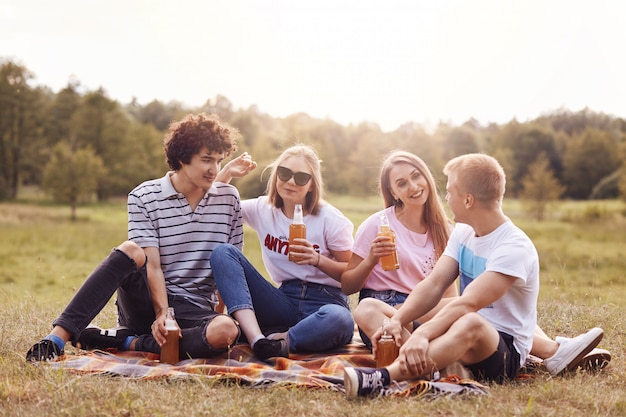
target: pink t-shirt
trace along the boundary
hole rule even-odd
[[[372,242],[378,234],[380,226],[380,218],[382,211],[386,213],[391,229],[396,233],[396,245],[400,268],[392,271],[383,271],[380,262],[375,266],[365,283],[364,288],[381,291],[386,290],[394,290],[408,294],[418,282],[422,280],[431,272],[435,262],[434,244],[428,233],[422,234],[408,230],[397,218],[395,214],[395,210],[393,206],[369,216],[360,226],[356,232],[353,253],[363,258],[368,256]]]

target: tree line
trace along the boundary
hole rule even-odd
[[[485,152],[498,158],[507,172],[507,195],[541,202],[557,199],[596,199],[626,197],[626,120],[587,109],[574,112],[562,108],[529,121],[482,125],[473,118],[458,126],[443,122],[430,131],[416,122],[408,122],[389,132],[383,132],[376,123],[366,122],[345,126],[328,119],[317,119],[300,112],[280,119],[261,112],[257,106],[236,109],[226,97],[218,95],[199,107],[189,108],[176,101],[164,103],[156,100],[144,105],[134,100],[125,104],[109,98],[105,89],[87,90],[75,79],[70,79],[66,87],[56,92],[45,86],[35,86],[35,75],[22,64],[10,59],[0,59],[0,200],[16,199],[20,187],[27,185],[40,187],[56,199],[73,205],[92,198],[102,202],[110,197],[125,195],[135,186],[145,180],[162,176],[167,169],[162,153],[162,140],[169,123],[191,113],[214,114],[241,131],[242,139],[238,145],[239,151],[249,151],[262,169],[286,147],[296,142],[311,144],[323,160],[325,185],[328,192],[360,196],[371,195],[376,192],[379,165],[386,153],[395,149],[403,149],[419,155],[428,164],[443,187],[442,167],[449,158],[469,152]],[[261,168],[236,183],[243,197],[252,197],[264,193],[266,176]]]

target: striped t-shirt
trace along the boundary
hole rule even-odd
[[[170,179],[172,172],[168,172],[163,178],[145,181],[128,194],[128,238],[142,247],[159,247],[161,266],[163,271],[168,294],[183,296],[196,305],[211,308],[215,286],[210,263],[210,257],[214,248],[223,243],[230,243],[241,249],[243,245],[243,224],[238,191],[235,187],[222,183],[214,183],[193,212],[184,195],[175,190]]]

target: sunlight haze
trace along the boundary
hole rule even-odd
[[[524,121],[561,108],[577,111],[585,107],[619,117],[626,117],[626,57],[623,53],[626,37],[622,21],[626,11],[626,1],[416,1],[212,1],[73,1],[0,0],[0,57],[14,59],[35,74],[34,84],[47,86],[57,93],[74,76],[85,91],[103,87],[109,96],[126,105],[134,96],[143,105],[155,99],[165,102],[176,99],[186,106],[199,106],[221,94],[229,99],[236,109],[257,105],[260,111],[279,118],[302,111],[313,117],[333,119],[341,124],[375,122],[388,131],[410,121],[433,126],[440,121],[460,124],[472,117],[483,123],[505,123],[514,118]]]

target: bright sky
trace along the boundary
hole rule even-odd
[[[397,0],[185,0],[173,1],[139,0],[0,0],[0,57],[13,58],[35,73],[35,82],[59,92],[74,75],[86,90],[105,89],[110,97],[126,104],[135,96],[142,105],[156,99],[163,101],[177,100],[188,106],[200,106],[220,93],[241,109],[256,104],[260,110],[276,118],[303,111],[316,118],[329,118],[345,125],[365,121],[378,123],[384,130],[392,130],[409,121],[432,125],[444,120],[458,125],[473,116],[482,123],[505,123],[514,118],[524,121],[563,107],[574,112],[584,108],[626,118],[626,33],[623,20],[626,15],[626,1],[620,0]]]

